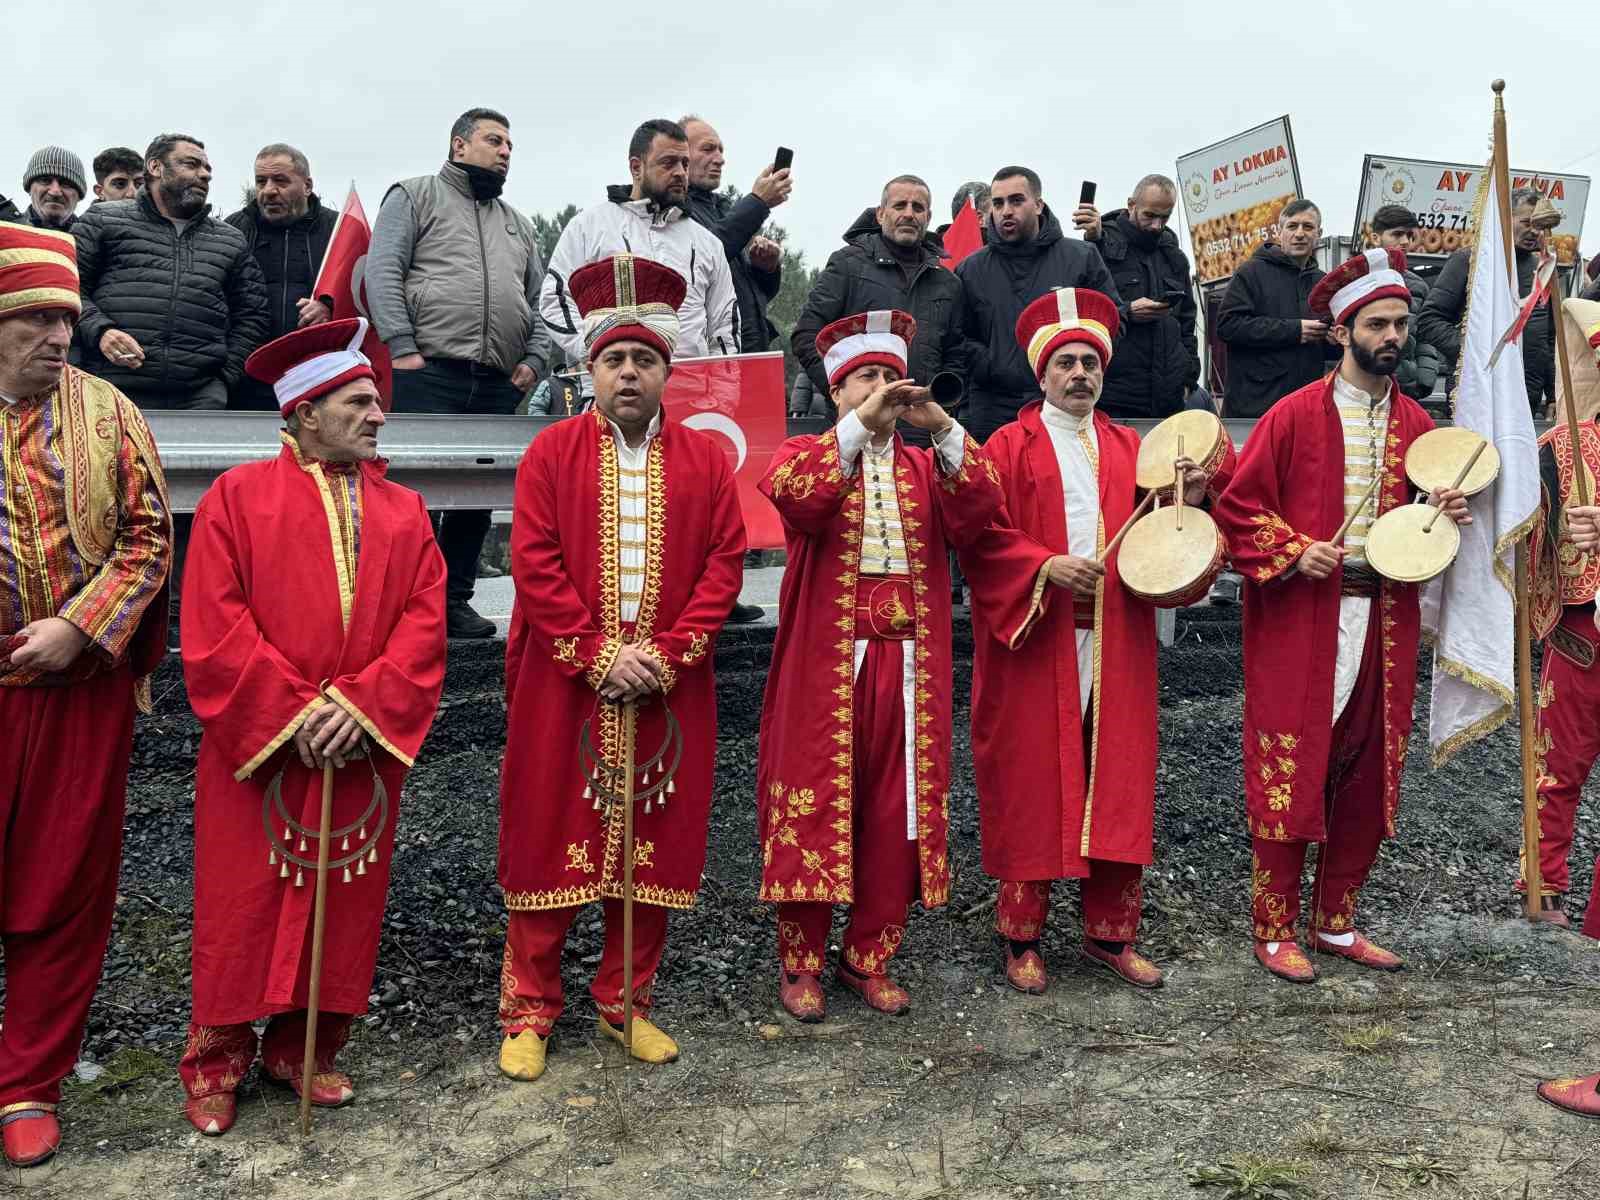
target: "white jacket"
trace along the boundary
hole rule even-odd
[[[567,281],[572,273],[583,266],[618,253],[632,253],[674,268],[687,281],[686,297],[679,311],[681,330],[675,357],[737,354],[739,347],[735,290],[721,240],[675,206],[663,214],[652,210],[648,201],[628,199],[628,189],[608,188],[608,202],[577,213],[563,231],[546,270],[540,297],[540,314],[550,334],[563,350],[570,368],[581,367],[587,358],[582,335],[583,322],[571,298]]]

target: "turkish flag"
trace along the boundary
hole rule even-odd
[[[363,317],[369,321],[369,329],[360,349],[372,362],[384,411],[388,411],[392,402],[391,363],[389,352],[372,325],[365,289],[364,273],[371,239],[371,227],[353,183],[333,231],[313,289],[313,296],[332,299],[332,319]]]
[[[662,404],[668,418],[713,436],[722,444],[734,476],[745,521],[749,548],[758,549],[783,547],[783,530],[776,511],[756,487],[773,455],[787,436],[783,355],[777,351],[735,356],[688,358],[674,361]]]
[[[983,243],[980,220],[970,196],[943,235],[944,255],[943,264],[952,270],[965,258],[982,247]]]

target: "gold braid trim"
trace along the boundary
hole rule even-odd
[[[285,742],[294,735],[312,711],[324,703],[324,697],[318,696],[307,703],[276,736],[272,739],[255,755],[234,773],[234,781],[242,781],[249,777]]]
[[[1043,597],[1048,581],[1050,560],[1046,560],[1041,566],[1037,574],[1028,612],[1020,625],[1013,633],[1008,641],[1008,649],[1015,650],[1024,640],[1044,614]]]
[[[23,1101],[0,1107],[0,1117],[28,1111],[55,1112],[58,1106],[54,1103],[34,1101]]]
[[[1492,696],[1500,702],[1497,708],[1466,728],[1457,732],[1432,751],[1432,764],[1435,769],[1442,767],[1465,746],[1486,736],[1504,725],[1510,718],[1515,696],[1496,681],[1490,679],[1462,663],[1442,657],[1435,643],[1435,671],[1441,670]]]
[[[375,724],[350,700],[335,687],[329,687],[325,697],[337,704],[354,718],[367,734],[386,751],[409,768],[414,765],[413,757],[404,753],[384,736]]]

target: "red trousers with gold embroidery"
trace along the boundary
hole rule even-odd
[[[1355,688],[1332,732],[1325,795],[1325,840],[1321,846],[1313,888],[1312,931],[1343,933],[1354,929],[1357,898],[1381,847],[1385,830],[1384,799],[1384,730],[1379,615],[1374,603]],[[1300,911],[1302,875],[1309,841],[1275,841],[1253,837],[1253,921],[1255,938],[1267,941],[1293,941]]]
[[[1600,754],[1600,665],[1584,668],[1552,649],[1547,641],[1543,658],[1535,727],[1536,745],[1544,750],[1537,788],[1540,832],[1539,853],[1542,891],[1547,895],[1563,894],[1570,890],[1569,857],[1582,788]],[[1593,609],[1565,607],[1560,624],[1593,646],[1597,640]],[[1526,890],[1520,879],[1519,890]]]
[[[507,1036],[530,1029],[542,1037],[548,1037],[564,1006],[560,964],[568,930],[580,909],[576,906],[540,911],[511,911],[502,970],[499,1018]],[[633,907],[633,1005],[636,1015],[647,1015],[651,1007],[653,981],[665,946],[668,909],[636,902]],[[600,1013],[615,1024],[624,1017],[622,922],[621,900],[603,899],[604,937],[602,955],[589,991]]]
[[[1137,940],[1142,904],[1142,865],[1091,859],[1089,875],[1082,880],[1081,893],[1085,936],[1108,941],[1132,942]],[[1012,941],[1029,942],[1040,939],[1046,924],[1053,881],[1040,881],[999,881],[996,911],[996,928],[1000,935]]]
[[[132,674],[125,667],[65,686],[0,687],[0,913],[6,992],[0,1036],[0,1112],[12,1105],[52,1106],[60,1099],[60,1082],[76,1063],[111,929],[122,844],[125,794],[135,708]]]
[[[919,892],[918,842],[908,835],[905,743],[904,666],[912,641],[870,639],[854,684],[852,727],[854,749],[851,826],[853,898],[842,948],[843,961],[861,975],[882,976],[901,941],[909,908]],[[811,902],[788,902],[778,905],[779,950],[784,969],[791,973],[819,973],[823,967],[832,921],[832,904]]]
[[[260,1050],[264,1069],[277,1079],[298,1078],[303,1071],[307,1012],[302,1010],[273,1014],[260,1041],[249,1023],[215,1026],[191,1024],[178,1070],[187,1095],[194,1098],[235,1091]],[[315,1071],[319,1074],[334,1070],[334,1058],[347,1041],[354,1015],[322,1012],[318,1015]]]

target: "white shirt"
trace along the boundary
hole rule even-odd
[[[650,444],[659,433],[661,420],[659,411],[648,428],[643,442],[637,447],[629,447],[619,426],[607,419],[616,445],[618,460],[618,480],[617,495],[619,620],[626,625],[637,620],[644,586],[648,524],[647,467]]]
[[[909,570],[894,475],[894,442],[891,436],[881,445],[874,444],[868,431],[853,410],[841,419],[836,428],[842,470],[847,477],[854,475],[858,462],[864,464],[864,514],[860,572],[867,575],[909,574]],[[954,420],[951,427],[935,445],[941,467],[947,474],[959,470],[964,458],[965,432]]]
[[[1094,558],[1098,552],[1101,517],[1098,494],[1098,443],[1093,410],[1080,418],[1047,402],[1041,408],[1042,421],[1051,439],[1062,480],[1064,508],[1068,533],[1068,552],[1075,557]],[[1081,715],[1088,716],[1093,686],[1093,629],[1076,629],[1076,635]]]
[[[1336,372],[1333,383],[1334,399],[1344,433],[1344,509],[1346,517],[1360,504],[1382,468],[1389,416],[1389,391],[1378,399],[1352,385]],[[1356,686],[1373,603],[1370,597],[1344,595],[1340,597],[1339,630],[1334,677],[1333,720],[1338,722]],[[1348,561],[1364,564],[1367,535],[1376,516],[1379,498],[1375,497],[1352,522],[1344,540]]]

